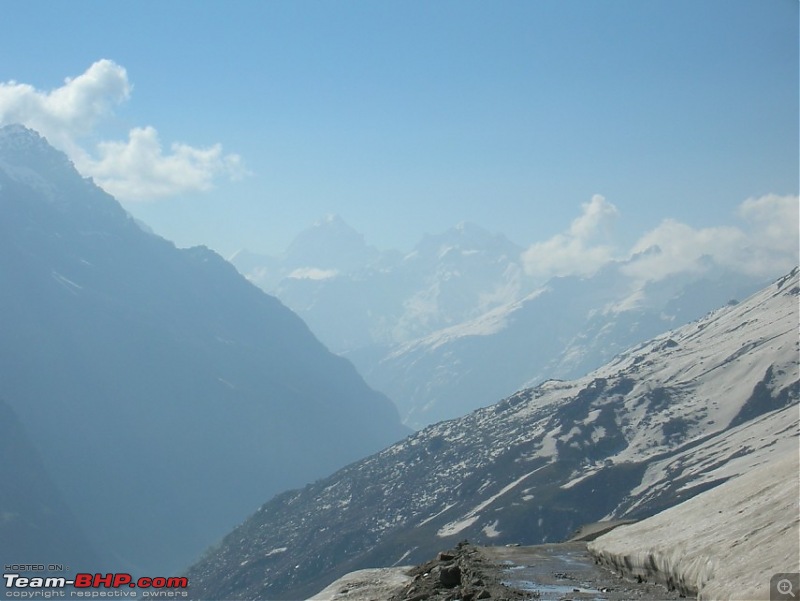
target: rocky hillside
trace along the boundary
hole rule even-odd
[[[79,175],[67,158],[30,129],[12,125],[0,129],[0,396],[7,399],[89,540],[120,571],[140,570],[160,573],[187,565],[205,548],[274,493],[303,485],[406,435],[392,402],[366,385],[349,362],[328,352],[295,314],[245,280],[230,264],[206,248],[177,249],[172,243],[144,231],[110,195]]]
[[[765,454],[798,448],[798,273],[797,269],[740,304],[724,307],[691,324],[669,332],[629,350],[587,376],[576,381],[549,381],[459,419],[433,425],[386,449],[304,489],[279,495],[264,505],[189,571],[196,596],[206,598],[300,598],[315,593],[335,578],[354,569],[420,562],[462,537],[482,544],[535,543],[565,539],[579,525],[605,518],[646,517],[696,495],[761,462]]]

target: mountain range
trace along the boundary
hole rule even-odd
[[[462,415],[491,401],[550,378],[574,379],[603,364],[625,348],[697,318],[723,304],[745,298],[768,283],[763,278],[720,267],[706,256],[691,269],[656,279],[643,279],[638,264],[661,251],[657,246],[626,260],[612,261],[591,275],[555,277],[541,283],[527,273],[523,248],[473,224],[463,223],[439,235],[426,235],[411,252],[380,251],[364,242],[364,237],[336,216],[327,217],[298,235],[282,256],[269,258],[242,251],[230,259],[244,275],[296,311],[329,348],[351,359],[369,384],[395,401],[405,424],[417,428]]]
[[[523,249],[499,234],[493,234],[473,224],[462,223],[439,235],[427,235],[408,253],[392,250],[381,251],[366,243],[363,236],[336,215],[330,215],[300,233],[281,256],[272,257],[241,250],[229,260],[254,283],[280,299],[299,314],[330,349],[343,355],[358,349],[389,346],[415,339],[447,326],[455,325],[518,297],[522,283],[521,266],[516,262]]]
[[[196,555],[273,494],[318,478],[407,434],[391,401],[367,386],[350,362],[329,352],[294,313],[244,279],[229,263],[205,247],[182,249],[140,227],[111,196],[78,173],[68,159],[35,132],[19,125],[0,128],[0,395],[19,419],[5,427],[23,428],[45,471],[90,547],[120,571],[162,572],[188,565]],[[12,512],[10,520],[20,520],[19,528],[3,527],[14,536],[3,543],[13,549],[36,544],[24,523],[38,518]],[[62,561],[49,555],[32,561]]]
[[[532,544],[566,539],[580,525],[603,519],[648,517],[715,487],[729,479],[797,451],[800,434],[800,390],[798,322],[799,273],[796,269],[740,303],[727,305],[691,323],[634,346],[586,376],[570,381],[550,380],[460,418],[432,425],[381,451],[307,487],[275,496],[213,548],[189,572],[194,597],[212,599],[305,598],[346,572],[361,568],[419,563],[464,538],[480,544]]]

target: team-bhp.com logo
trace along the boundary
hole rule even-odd
[[[70,579],[63,577],[52,577],[24,576],[17,573],[3,573],[6,589],[5,594],[6,598],[22,598],[27,599],[61,597],[86,597],[90,598],[109,597],[138,597],[137,592],[129,589],[141,589],[141,597],[187,597],[188,579],[185,577],[141,577],[134,579],[129,573],[79,573]]]

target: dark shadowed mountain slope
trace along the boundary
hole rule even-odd
[[[797,449],[800,421],[798,410],[798,269],[736,306],[728,306],[632,349],[583,378],[569,382],[552,380],[458,419],[433,425],[386,449],[304,489],[283,494],[266,503],[189,571],[196,598],[299,599],[316,592],[340,575],[359,568],[418,563],[465,537],[480,544],[535,543],[563,540],[580,525],[606,518],[648,517],[763,463],[772,454]]]
[[[31,442],[25,430],[8,404],[0,399],[0,480],[3,484],[0,488],[0,562],[4,565],[35,564],[39,565],[58,564],[69,567],[84,565],[103,567],[100,557],[91,547],[73,514],[67,506],[48,473],[45,469],[38,452]]]
[[[29,129],[13,126],[0,129],[0,395],[9,399],[51,474],[94,544],[110,551],[119,567],[163,572],[189,563],[197,553],[254,509],[265,497],[312,480],[380,448],[406,434],[390,401],[367,387],[348,361],[330,354],[295,314],[242,278],[231,265],[206,248],[177,249],[170,243],[142,230],[110,196],[78,174],[66,158]]]

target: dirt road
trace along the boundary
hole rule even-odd
[[[546,600],[560,600],[571,599],[576,601],[585,599],[614,601],[623,600],[635,600],[657,601],[679,599],[680,595],[657,584],[632,582],[618,576],[603,567],[596,565],[584,542],[572,542],[522,547],[477,547],[478,551],[488,569],[490,567],[502,583],[512,589],[529,593],[531,598]]]
[[[469,601],[484,599],[509,601],[531,599],[548,600],[663,601],[681,598],[679,594],[654,583],[628,581],[596,564],[587,550],[585,542],[570,542],[524,547],[478,547],[462,543],[455,549],[442,553],[434,560],[405,572],[411,579],[387,598],[393,601]]]

